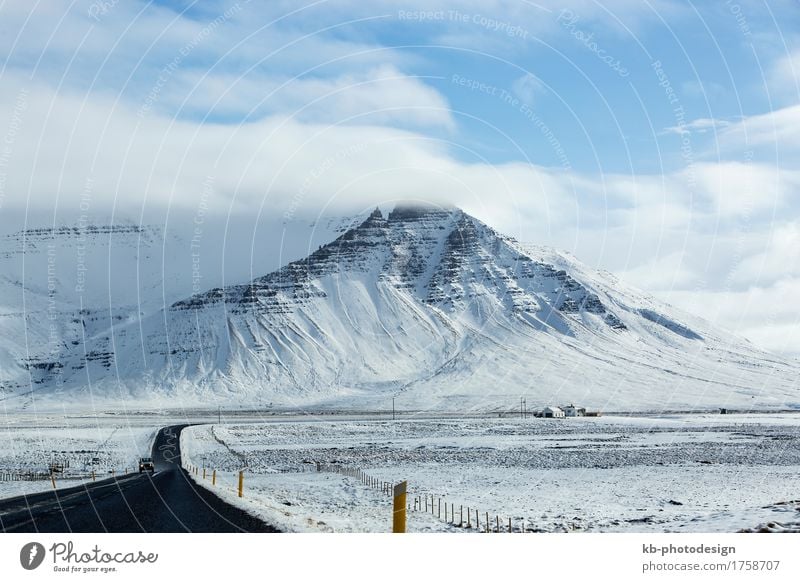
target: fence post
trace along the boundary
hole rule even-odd
[[[53,489],[56,489],[56,485],[55,478],[53,473],[51,473],[50,478],[51,476],[51,481]]]
[[[407,481],[402,481],[402,482],[394,486],[393,513],[393,533],[406,533],[406,507],[407,485]]]
[[[509,518],[509,526],[508,531],[509,533],[513,533],[512,530],[512,520],[510,516]]]
[[[468,518],[467,527],[470,528],[471,528],[471,512],[469,506],[467,509]]]
[[[216,484],[216,470],[213,470],[212,473],[212,486],[215,486]]]
[[[203,471],[203,480],[207,479],[206,478],[206,469],[204,466]]]
[[[500,526],[499,517],[500,516],[496,515],[496,533],[499,533],[500,531]]]
[[[463,527],[463,505],[460,505],[460,518],[459,527]]]
[[[439,498],[438,501],[438,505],[437,518],[441,518],[441,498]]]
[[[91,473],[92,479],[93,483],[96,479],[95,475],[95,471],[93,469],[92,471],[92,475]]]
[[[239,471],[238,492],[238,497],[243,497],[243,482],[244,478],[243,471]]]

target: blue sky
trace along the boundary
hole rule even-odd
[[[89,180],[97,201],[134,212],[144,207],[194,208],[204,180],[213,172],[217,186],[212,206],[219,212],[248,212],[255,206],[314,215],[322,208],[352,211],[408,197],[455,203],[516,238],[569,250],[590,265],[614,271],[626,280],[739,333],[768,349],[800,353],[797,309],[791,305],[800,290],[800,81],[800,11],[795,1],[568,0],[557,3],[516,0],[252,2],[149,2],[104,0],[36,3],[8,0],[0,4],[0,128],[13,143],[1,160],[0,208],[30,205],[65,208],[76,205]]]

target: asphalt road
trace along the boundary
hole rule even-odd
[[[11,532],[66,533],[131,532],[273,532],[277,530],[243,511],[223,502],[211,492],[194,484],[180,465],[179,435],[185,425],[168,427],[160,430],[154,441],[152,455],[155,462],[155,473],[131,474],[67,489],[16,497],[0,501],[0,531]]]

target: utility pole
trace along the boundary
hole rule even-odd
[[[392,400],[392,415],[393,421],[396,420],[395,407],[395,397],[393,397]]]

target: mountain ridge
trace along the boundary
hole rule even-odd
[[[738,407],[784,408],[797,406],[797,364],[759,352],[742,340],[714,330],[708,324],[606,278],[560,253],[516,242],[459,209],[400,204],[385,216],[379,209],[305,257],[245,283],[211,289],[174,302],[154,314],[95,335],[83,345],[60,354],[56,381],[51,369],[42,369],[35,400],[52,403],[55,392],[103,401],[198,406],[225,403],[296,406],[373,407],[399,396],[414,409],[485,409],[512,406],[521,395],[541,404],[572,401],[603,409],[655,410],[679,407],[705,408]]]

